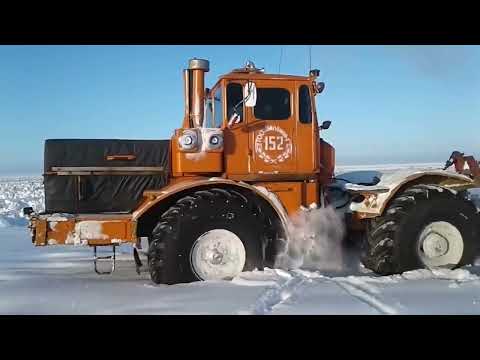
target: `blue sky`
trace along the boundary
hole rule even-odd
[[[190,57],[201,57],[211,60],[211,70],[207,76],[207,84],[212,86],[220,75],[244,64],[248,58],[268,72],[278,72],[281,46],[0,46],[0,174],[41,174],[44,140],[48,138],[119,138],[146,139],[169,138],[183,118],[183,94],[182,71]],[[326,91],[317,98],[317,110],[321,120],[332,120],[332,126],[323,136],[336,147],[338,165],[445,161],[454,148],[480,157],[480,46],[316,46],[312,49],[312,67],[321,69],[321,79],[326,82]],[[308,72],[308,46],[283,46],[281,72],[302,75]]]

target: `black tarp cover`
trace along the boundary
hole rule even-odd
[[[170,165],[170,140],[111,140],[79,139],[54,139],[45,141],[44,167],[45,205],[47,213],[61,212],[72,213],[129,212],[134,210],[142,199],[143,191],[161,188],[167,184]],[[125,167],[126,171],[131,167],[163,167],[165,172],[153,175],[136,174],[132,175],[55,175],[49,174],[53,167],[113,167]],[[135,160],[121,160],[107,161],[108,155],[135,155]]]

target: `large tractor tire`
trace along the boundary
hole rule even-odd
[[[432,269],[444,268],[453,269],[472,263],[475,257],[477,248],[476,239],[478,216],[475,206],[461,194],[455,194],[448,190],[437,185],[415,185],[396,195],[385,210],[383,216],[377,218],[371,223],[368,233],[367,250],[362,262],[364,266],[379,274],[384,275],[398,274],[406,271],[423,268]]]
[[[152,281],[156,283],[168,284],[185,283],[204,280],[210,280],[231,279],[243,271],[250,271],[256,268],[263,269],[265,256],[267,226],[268,222],[260,208],[242,194],[234,190],[214,188],[195,192],[178,200],[172,207],[163,214],[154,229],[151,237],[148,255],[149,261],[149,269]]]

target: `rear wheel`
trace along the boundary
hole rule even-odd
[[[475,255],[477,212],[473,204],[460,195],[436,185],[416,185],[407,189],[395,197],[385,211],[384,215],[374,220],[369,228],[367,251],[363,259],[364,265],[379,274],[386,275],[400,273],[410,270],[421,268],[435,269],[440,268],[453,269],[473,262]]]
[[[236,191],[228,189],[209,189],[196,192],[180,199],[167,211],[163,214],[153,231],[149,248],[149,267],[152,280],[156,283],[170,284],[191,282],[201,280],[208,280],[231,279],[243,271],[248,271],[256,268],[263,269],[264,259],[264,251],[267,241],[267,223],[258,206],[253,205],[247,197]]]

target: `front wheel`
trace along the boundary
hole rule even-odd
[[[232,279],[243,271],[250,271],[256,268],[263,269],[264,251],[266,244],[266,222],[258,208],[240,193],[229,189],[210,189],[196,192],[180,199],[167,211],[163,214],[153,231],[149,248],[149,267],[152,281],[156,283],[171,284],[207,280]]]
[[[364,266],[381,275],[397,274],[407,271],[421,268],[434,269],[454,269],[473,262],[475,257],[475,252],[477,212],[473,204],[463,197],[437,185],[416,185],[407,189],[395,197],[386,209],[383,215],[372,222],[368,236],[367,252],[363,259]]]

